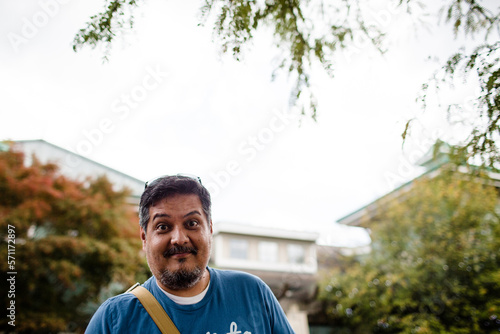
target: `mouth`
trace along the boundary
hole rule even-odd
[[[170,255],[170,257],[175,258],[184,258],[194,253],[190,252],[184,252],[182,253],[177,253]]]

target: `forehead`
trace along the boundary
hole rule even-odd
[[[149,209],[150,214],[152,219],[153,213],[161,212],[168,214],[185,214],[191,212],[195,210],[203,213],[202,203],[201,202],[198,195],[194,194],[175,194],[162,199],[154,203]]]

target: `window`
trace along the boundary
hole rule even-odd
[[[259,260],[263,262],[278,262],[278,245],[276,242],[262,241],[258,243],[258,246]]]
[[[287,248],[288,259],[290,263],[299,264],[301,264],[305,262],[305,251],[303,246],[296,244],[289,244],[288,243]]]
[[[247,259],[248,257],[248,241],[244,239],[241,239],[233,238],[229,240],[229,255],[231,258],[238,259]]]

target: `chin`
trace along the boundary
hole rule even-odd
[[[203,275],[204,267],[196,266],[190,268],[179,268],[171,270],[165,270],[159,273],[158,277],[160,282],[166,287],[172,290],[183,290],[188,289],[192,287],[198,283]]]

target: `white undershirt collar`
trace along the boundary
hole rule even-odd
[[[177,304],[182,305],[190,305],[195,304],[199,302],[203,299],[207,292],[210,285],[210,280],[207,286],[200,294],[190,297],[182,297],[174,295],[170,293],[169,293],[159,286],[158,282],[155,278],[155,281],[160,290],[161,291],[169,298]]]

